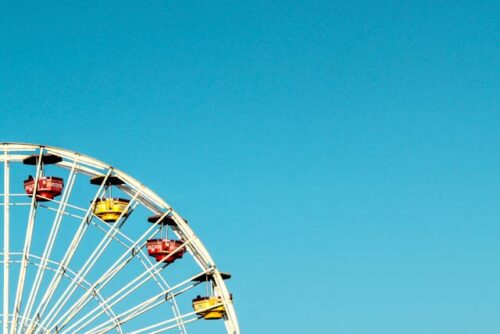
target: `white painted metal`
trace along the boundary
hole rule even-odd
[[[87,291],[90,289],[90,282],[81,279],[74,271],[69,268],[64,272],[64,277],[70,280],[71,282],[80,281],[79,287]],[[98,291],[92,296],[99,304],[104,311],[111,319],[116,317],[116,314],[105,304],[105,300],[102,295]],[[55,261],[49,260],[45,261],[45,265],[44,269],[49,270],[53,272],[57,272],[60,265],[61,264]],[[24,253],[16,252],[10,254],[11,258],[10,262],[11,264],[22,263],[22,259],[24,258]],[[42,258],[38,256],[32,254],[28,254],[27,256],[31,264],[39,268],[41,267]],[[26,324],[34,319],[24,319],[23,320]],[[44,327],[41,328],[47,331],[43,333],[48,333],[48,329]],[[17,317],[22,320],[22,315]],[[6,261],[0,261],[3,263]],[[0,256],[4,254],[0,254]]]
[[[95,287],[98,292],[105,287],[113,278],[117,274],[137,255],[139,256],[139,261],[144,265],[145,274],[150,273],[146,280],[152,279],[157,283],[158,287],[164,291],[170,289],[169,285],[160,273],[162,269],[161,266],[167,259],[178,252],[181,248],[174,251],[167,257],[156,265],[152,263],[149,256],[145,255],[141,250],[146,246],[146,240],[150,239],[159,232],[157,231],[152,234],[148,233],[158,227],[160,221],[170,213],[170,209],[160,216],[160,217],[150,228],[147,232],[137,238],[135,241],[130,239],[125,235],[118,231],[117,235],[122,237],[129,243],[127,244],[113,236],[120,244],[124,245],[127,249],[126,253],[122,254],[121,259],[124,255],[128,255],[127,259],[121,261],[121,266],[112,271],[109,269],[110,275],[104,274],[97,280],[99,288]],[[178,326],[182,334],[187,332],[182,319],[180,319],[180,312],[175,298],[171,298],[167,301],[170,303],[175,316],[178,320]],[[74,304],[77,308],[77,309],[72,316],[75,316],[78,310],[80,309],[85,305],[76,305],[81,301],[79,300]],[[181,247],[185,246],[191,241],[187,240]],[[100,282],[99,282],[104,276],[106,279]],[[141,247],[137,246],[143,241]],[[114,263],[118,264],[120,260]],[[61,318],[65,318],[64,314]]]
[[[30,314],[41,283],[44,276],[46,264],[50,257],[59,229],[62,219],[64,211],[68,202],[74,183],[76,177],[75,172],[75,168],[77,161],[75,160],[73,167],[71,170],[60,202],[52,226],[42,257],[42,265],[38,268],[36,276],[31,289],[27,304],[23,313],[23,318],[26,319],[28,314]],[[23,328],[24,322],[22,320],[20,328]]]
[[[100,244],[78,271],[68,267],[90,225],[102,228],[92,221],[92,206],[103,191],[103,184],[99,187],[88,209],[83,209],[68,202],[74,180],[77,174],[91,177],[103,175],[117,177],[126,183],[117,187],[133,199],[129,203],[130,208],[140,205],[157,215],[171,213],[176,225],[173,229],[178,238],[186,241],[185,246],[202,273],[211,273],[214,294],[221,297],[227,313],[224,321],[226,333],[239,334],[239,327],[230,294],[212,258],[192,229],[172,207],[149,189],[125,173],[93,158],[67,150],[30,144],[4,143],[0,146],[0,161],[4,160],[4,247],[3,251],[4,283],[3,334],[32,333],[104,333],[112,330],[122,333],[122,325],[168,301],[172,305],[173,317],[161,319],[156,323],[134,331],[131,333],[158,333],[176,329],[182,333],[187,333],[185,325],[199,319],[195,312],[181,313],[177,305],[176,297],[187,292],[199,283],[188,284],[190,279],[170,287],[161,274],[163,262],[153,263],[144,251],[145,238],[150,238],[158,224],[154,224],[138,239],[130,239],[119,230],[127,219],[120,219],[120,223],[108,229]],[[38,202],[40,208],[56,211],[46,246],[41,257],[30,254],[30,250],[37,205],[35,198],[41,170],[41,159],[38,160],[34,193],[31,199],[30,211],[23,252],[19,262],[12,261],[9,240],[10,207],[26,205],[23,201],[10,202],[11,197],[23,199],[22,194],[10,194],[9,168],[11,163],[20,163],[25,158],[34,154],[56,154],[64,159],[56,165],[70,171],[65,190],[60,201],[50,201],[59,205],[56,209]],[[120,289],[108,297],[102,296],[99,306],[88,312],[81,314],[88,302],[97,296],[107,284],[136,257],[144,266],[144,272],[124,285],[126,289]],[[81,222],[60,262],[55,262],[50,259],[61,221],[65,217],[78,217],[82,210]],[[125,253],[94,282],[87,282],[85,278],[113,240],[124,246]],[[131,293],[145,285],[149,280],[155,280],[161,292],[115,316],[113,308]],[[9,266],[13,263],[20,263],[20,270],[13,313],[9,314]],[[22,301],[27,266],[35,259],[39,259],[37,274],[24,307]],[[68,277],[70,271],[74,275],[62,294],[52,301],[63,277]],[[46,270],[55,273],[41,297],[37,297]],[[73,304],[68,304],[75,291],[82,287],[86,291]],[[108,320],[96,326],[96,321],[104,314],[110,316]]]
[[[94,328],[90,330],[93,331],[97,329],[106,328],[106,324],[114,320],[118,320],[121,322],[127,321],[141,314],[141,312],[152,304],[159,301],[161,302],[165,302],[164,296],[173,293],[177,289],[191,283],[193,279],[199,275],[199,273],[179,283],[168,290],[159,293],[149,298],[143,302],[129,309],[118,315],[115,319],[111,319]],[[116,300],[112,303],[109,304],[111,305],[115,304],[120,300]],[[83,325],[75,330],[75,332],[84,327]],[[209,270],[205,271],[200,274],[205,274],[209,272]],[[190,288],[194,286],[195,284],[191,284]],[[106,299],[106,303],[110,302]]]
[[[149,239],[155,234],[153,231],[158,228],[158,223],[170,212],[167,211],[140,237],[129,247],[101,277],[94,282],[91,289],[97,291],[102,290],[111,279],[118,274],[123,267],[129,263],[129,260],[135,255],[131,255],[134,250],[136,250],[140,243],[145,243],[145,238]],[[91,292],[88,292],[79,298],[66,313],[59,317],[59,328],[63,327],[65,323],[62,321],[67,319],[69,320],[79,312],[90,300],[91,296]]]
[[[70,245],[63,258],[57,274],[54,276],[35,313],[37,319],[41,318],[41,316],[45,311],[52,297],[60,283],[63,276],[74,254],[88,227],[88,220],[92,218],[92,208],[94,204],[104,188],[104,183],[99,187],[85,215],[80,224],[79,228],[74,236]],[[28,333],[32,333],[35,329],[37,324],[34,320],[28,330]],[[104,182],[111,175],[111,169],[109,169],[107,173]]]
[[[127,206],[126,210],[122,212],[122,213],[118,219],[119,223],[117,228],[112,227],[106,234],[94,251],[90,256],[82,267],[79,272],[79,277],[85,278],[88,273],[92,268],[95,264],[99,258],[105,251],[111,242],[113,237],[117,234],[118,230],[122,227],[126,219],[123,219],[124,213],[129,210],[132,204],[136,200],[138,193],[137,193]],[[76,284],[71,284],[73,285],[68,286],[62,296],[53,308],[46,316],[46,320],[42,322],[42,326],[45,326],[45,323],[50,324],[53,319],[58,315],[61,310],[71,297],[77,288]]]
[[[33,190],[26,234],[24,246],[22,263],[20,269],[17,288],[13,313],[11,330],[11,334],[15,334],[18,322],[17,318],[20,311],[24,289],[25,278],[27,269],[27,255],[30,251],[33,231],[37,206],[37,200],[36,200],[40,178],[42,174],[42,162],[43,148],[41,148],[39,152],[36,173]]]
[[[163,261],[159,262],[153,267],[149,270],[143,273],[135,278],[105,300],[106,304],[113,306],[118,303],[129,295],[135,291],[140,287],[148,282],[155,275],[161,271],[161,266],[166,259],[166,257]],[[98,317],[102,314],[102,310],[99,308],[95,308],[90,311],[77,322],[77,324],[82,321],[90,317],[92,317],[84,324],[87,325]],[[160,294],[155,297],[156,298],[163,296],[170,292],[170,289],[161,292]],[[179,251],[182,247],[178,247],[172,254]],[[82,329],[85,326],[81,326]]]
[[[9,197],[10,191],[10,163],[6,158],[4,161],[4,249],[3,247],[5,261],[3,265],[4,269],[3,286],[3,334],[8,334],[9,326],[9,283],[10,275],[9,277],[10,255],[10,207],[9,203],[10,199]],[[8,152],[9,151],[5,150],[3,155],[7,156]]]

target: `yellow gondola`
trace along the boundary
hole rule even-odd
[[[193,307],[196,313],[201,316],[206,320],[219,319],[223,318],[226,313],[225,307],[222,303],[222,298],[218,296],[204,297],[199,296],[193,300]]]
[[[103,198],[97,200],[94,207],[94,214],[101,219],[106,222],[116,222],[120,216],[126,217],[128,214],[127,208],[130,201],[126,199],[118,198]]]

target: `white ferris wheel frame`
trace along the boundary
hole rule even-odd
[[[48,329],[50,333],[76,333],[101,314],[106,312],[110,320],[92,329],[89,333],[98,334],[114,329],[121,333],[121,324],[143,313],[168,299],[174,311],[174,317],[133,332],[133,334],[148,333],[161,333],[174,328],[179,328],[182,333],[188,333],[184,325],[198,319],[196,312],[180,314],[174,297],[195,286],[192,281],[204,275],[210,275],[214,292],[219,298],[225,310],[224,322],[227,333],[240,334],[238,322],[231,296],[224,282],[223,276],[205,247],[184,219],[167,203],[151,190],[132,177],[118,169],[94,158],[69,150],[43,145],[20,143],[0,143],[0,162],[4,163],[3,216],[4,220],[3,261],[3,314],[1,320],[4,334],[19,334],[17,323],[28,326],[28,333],[35,333],[40,329]],[[97,248],[78,272],[72,272],[68,265],[92,218],[92,206],[103,190],[105,181],[100,185],[90,206],[82,213],[80,226],[60,263],[51,260],[50,256],[62,218],[66,214],[66,208],[72,206],[68,201],[77,174],[83,174],[91,178],[105,175],[105,180],[112,176],[118,178],[124,182],[119,188],[131,197],[127,210],[141,204],[160,217],[138,240],[131,240],[119,232],[122,223],[104,232],[105,236]],[[30,253],[33,229],[37,207],[36,198],[32,195],[25,241],[22,253],[11,253],[10,244],[10,216],[11,196],[17,196],[10,191],[10,171],[11,163],[21,163],[26,158],[35,154],[52,154],[63,158],[56,166],[69,170],[69,176],[60,200],[53,200],[58,206],[52,227],[44,252],[40,257]],[[201,269],[200,273],[170,287],[159,273],[164,260],[154,264],[147,256],[140,259],[145,269],[143,273],[134,279],[112,296],[105,298],[99,294],[99,290],[113,278],[128,262],[140,243],[144,243],[153,230],[168,213],[176,223],[175,231],[185,243],[183,244]],[[96,282],[86,282],[85,276],[102,254],[112,240],[118,240],[117,235],[126,241],[126,251]],[[163,289],[160,293],[118,315],[114,314],[111,307],[151,278]],[[21,306],[28,263],[37,266],[37,273],[23,312]],[[11,314],[9,294],[11,288],[10,275],[10,266],[14,263],[20,263],[20,268],[14,305]],[[46,312],[48,304],[63,277],[69,278],[71,283],[57,302],[44,316],[44,320],[40,321],[40,314]],[[70,326],[63,328],[92,298],[99,300],[99,306],[90,313]],[[34,302],[46,270],[54,271],[54,275],[40,303],[35,306]],[[60,317],[60,313],[77,287],[82,287],[88,291]],[[41,159],[36,159],[35,193],[41,173]],[[30,314],[36,306],[35,313],[39,319],[30,318]],[[59,315],[58,322],[54,323],[55,317]],[[120,217],[126,219],[123,211]],[[180,246],[172,254],[181,250]]]

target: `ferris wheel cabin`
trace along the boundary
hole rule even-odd
[[[221,297],[217,296],[209,296],[203,297],[199,296],[193,300],[193,307],[195,312],[206,320],[213,320],[222,319],[226,313],[226,311]]]
[[[94,185],[104,185],[107,196],[97,199],[94,204],[93,213],[99,218],[105,222],[109,223],[113,223],[122,217],[127,217],[129,213],[128,209],[130,200],[121,198],[114,198],[112,195],[112,187],[124,184],[125,182],[116,176],[110,175],[100,175],[93,177],[89,182]]]
[[[226,311],[222,297],[214,295],[214,291],[212,283],[213,278],[212,274],[207,273],[199,276],[193,279],[193,281],[198,282],[205,282],[207,286],[207,296],[198,296],[192,300],[192,305],[194,310],[197,315],[206,320],[213,320],[222,319],[226,315]],[[220,273],[222,279],[225,280],[232,278],[230,273]],[[230,298],[232,301],[232,294],[230,294]]]
[[[126,217],[128,214],[127,206],[128,207],[130,201],[126,199],[120,198],[103,198],[97,200],[94,207],[94,214],[98,217],[105,222],[112,223],[116,222],[121,216]]]
[[[147,244],[146,244],[149,256],[155,257],[157,262],[163,261],[168,264],[172,263],[176,260],[182,258],[186,250],[183,246],[183,242],[180,240],[156,239],[147,240]]]
[[[53,154],[44,154],[42,155],[31,155],[23,160],[23,164],[30,165],[39,166],[38,178],[34,178],[30,175],[24,182],[24,187],[26,194],[31,198],[36,191],[36,201],[48,201],[53,199],[61,194],[64,186],[64,179],[54,176],[44,176],[44,165],[55,164],[62,161],[62,158]]]
[[[53,199],[61,194],[63,189],[64,183],[63,179],[58,177],[51,176],[49,177],[41,177],[38,179],[38,183],[36,191],[37,195],[36,196],[36,201],[47,201]],[[24,186],[25,190],[29,197],[32,197],[35,190],[35,179],[30,175],[28,179],[24,181]]]

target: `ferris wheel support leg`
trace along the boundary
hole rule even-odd
[[[9,316],[9,286],[10,246],[10,242],[9,238],[10,234],[10,208],[9,204],[10,184],[10,167],[8,159],[5,159],[4,164],[4,261],[3,302],[3,334],[8,334],[9,328],[9,324],[8,320]],[[5,157],[8,154],[6,150],[4,153]]]
[[[39,156],[37,164],[36,174],[32,196],[30,209],[28,223],[23,251],[22,261],[20,268],[15,301],[12,319],[11,334],[15,334],[17,330],[17,326],[18,318],[21,307],[28,262],[28,255],[30,251],[37,207],[37,202],[36,200],[39,180],[42,173],[42,158],[44,149],[40,148]]]

